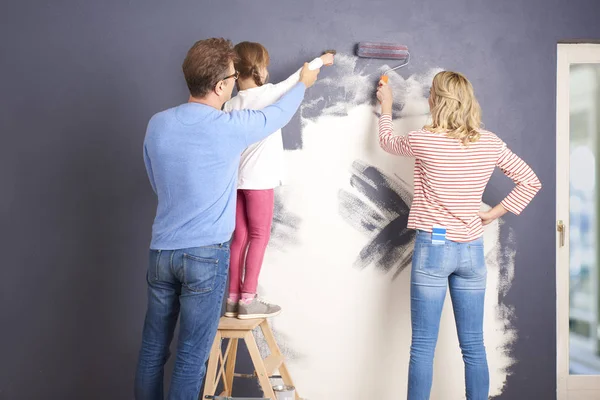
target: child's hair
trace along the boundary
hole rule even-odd
[[[257,86],[261,86],[266,82],[262,82],[260,74],[260,69],[269,65],[270,60],[269,55],[265,47],[259,43],[245,41],[237,44],[234,48],[238,56],[238,61],[234,64],[237,71],[239,71],[239,76],[245,79],[252,77]]]
[[[464,146],[478,141],[480,137],[481,119],[481,108],[474,94],[473,87],[466,77],[459,73],[450,71],[443,71],[435,75],[432,83],[431,106],[432,123],[423,127],[431,132],[446,133],[448,137],[455,138],[461,140]]]

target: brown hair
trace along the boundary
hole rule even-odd
[[[257,86],[261,86],[266,82],[262,82],[260,74],[260,68],[269,66],[270,58],[268,52],[264,46],[258,43],[245,41],[237,44],[234,48],[238,56],[238,60],[235,64],[236,71],[239,71],[240,77],[246,79],[252,77]]]
[[[233,48],[233,43],[229,40],[222,38],[211,38],[209,39],[197,41],[189,50],[183,63],[182,67],[186,82],[191,95],[195,97],[203,97],[212,91],[216,84],[228,75],[230,62],[237,62],[237,56]]]

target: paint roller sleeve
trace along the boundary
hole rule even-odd
[[[380,79],[384,81],[387,85],[389,79],[386,74],[392,71],[407,65],[410,59],[410,54],[407,46],[393,43],[373,42],[359,42],[357,48],[357,56],[364,58],[389,59],[394,60],[401,60],[400,64],[384,72]]]

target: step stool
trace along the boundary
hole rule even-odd
[[[249,376],[258,378],[264,397],[276,400],[270,379],[274,371],[278,370],[285,385],[294,386],[293,382],[284,361],[284,357],[279,349],[272,331],[266,319],[262,318],[257,319],[243,320],[232,318],[222,317],[219,324],[217,333],[210,352],[206,376],[203,398],[215,394],[218,384],[222,380],[224,389],[220,396],[231,396],[234,376],[241,377],[248,377],[249,375],[235,374],[235,366],[239,339],[244,340],[249,352],[256,373]],[[270,351],[270,355],[264,359],[261,356],[252,331],[257,327],[260,327]],[[222,353],[222,343],[223,339],[229,339],[226,348]],[[295,400],[300,400],[299,393],[295,391]]]
[[[205,398],[205,399],[210,400],[268,400],[270,399],[258,398],[251,398],[229,397],[215,396],[207,395]]]

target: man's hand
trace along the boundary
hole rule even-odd
[[[300,82],[304,83],[304,85],[308,88],[310,87],[316,82],[320,69],[313,70],[311,71],[308,66],[308,63],[305,63],[300,73]]]

